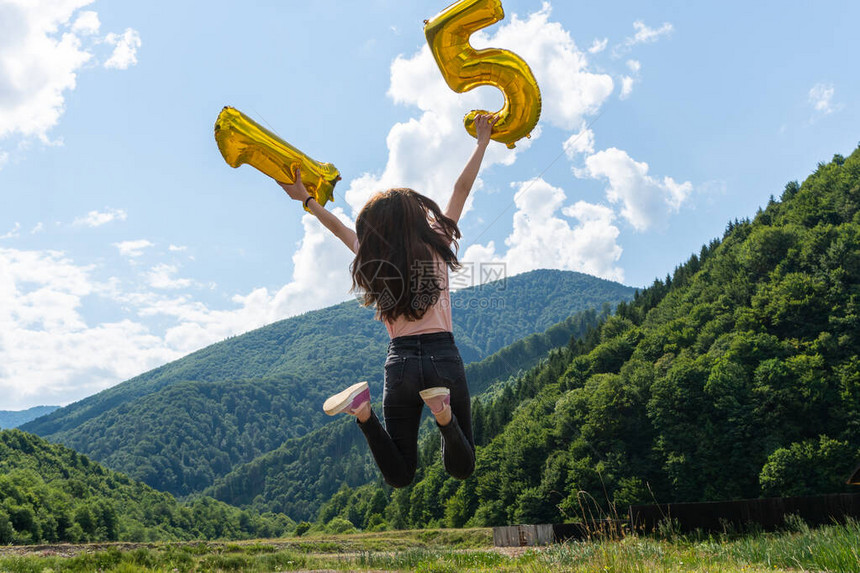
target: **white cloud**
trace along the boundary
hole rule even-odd
[[[630,75],[625,75],[621,77],[621,90],[619,95],[619,99],[626,99],[631,95],[634,85],[638,79],[641,68],[641,64],[638,60],[630,59],[625,64],[630,71]]]
[[[91,11],[79,11],[94,0],[6,0],[0,4],[0,109],[0,138],[16,135],[26,138],[34,137],[49,144],[48,132],[56,126],[65,109],[65,99],[68,93],[76,88],[78,73],[93,57],[102,40],[96,36],[100,25],[97,14]]]
[[[68,0],[57,2],[42,2],[30,1],[6,2],[0,6],[0,19],[3,29],[3,40],[0,44],[0,60],[5,63],[0,69],[0,138],[13,133],[46,139],[47,131],[57,123],[64,106],[64,92],[76,88],[76,71],[93,56],[82,48],[80,38],[73,33],[58,33],[62,28],[66,28],[74,12],[93,0]]]
[[[144,249],[146,249],[154,246],[154,244],[148,240],[144,239],[137,240],[131,240],[112,244],[119,250],[121,255],[133,258],[142,256]]]
[[[72,26],[72,31],[84,35],[92,35],[97,34],[100,28],[100,20],[97,13],[93,11],[81,11]]]
[[[633,24],[635,31],[634,35],[626,38],[622,43],[613,48],[613,55],[617,57],[628,51],[634,46],[638,44],[653,43],[662,37],[670,34],[673,30],[672,24],[667,22],[662,24],[659,28],[650,28],[641,21],[635,21]]]
[[[0,248],[0,304],[0,393],[6,408],[22,408],[47,402],[64,403],[86,396],[169,360],[178,358],[181,354],[164,346],[159,338],[149,333],[145,327],[129,320],[106,322],[93,326],[87,324],[80,311],[90,297],[103,297],[111,290],[108,283],[101,283],[93,278],[93,266],[79,266],[57,251],[25,251]]]
[[[613,147],[596,153],[585,158],[585,168],[575,168],[574,172],[578,177],[585,178],[605,179],[609,182],[605,193],[610,203],[621,203],[622,207],[621,214],[636,230],[645,231],[656,225],[665,223],[670,213],[677,212],[692,190],[691,182],[677,183],[670,177],[664,177],[661,181],[648,175],[649,167],[647,163],[634,161],[625,151]]]
[[[114,296],[124,304],[133,307],[142,318],[167,317],[173,325],[164,332],[163,343],[166,348],[188,353],[232,335],[239,334],[303,312],[332,305],[347,299],[351,281],[348,270],[353,254],[311,215],[305,214],[302,218],[304,236],[293,256],[294,271],[291,281],[273,293],[266,288],[258,288],[245,295],[237,294],[231,298],[236,307],[228,309],[212,309],[187,295],[166,297],[152,292],[119,292]],[[161,264],[152,268],[147,275],[150,286],[161,289],[177,289],[195,285],[193,281],[172,278],[178,269],[172,265]],[[346,222],[350,222],[340,207],[331,211]]]
[[[152,288],[159,289],[177,289],[186,288],[192,285],[194,281],[184,278],[175,278],[172,276],[178,272],[178,266],[161,263],[151,268],[147,275],[147,282]]]
[[[636,32],[631,41],[632,44],[645,43],[651,43],[656,42],[659,38],[672,32],[674,27],[669,22],[665,23],[659,28],[650,28],[641,21],[637,21],[633,24]]]
[[[581,200],[573,205],[565,207],[561,210],[566,216],[578,219],[583,223],[590,222],[597,222],[610,223],[615,219],[615,214],[611,208],[597,204],[592,204]]]
[[[131,28],[127,28],[123,34],[109,33],[105,38],[105,42],[114,46],[113,52],[109,59],[104,63],[104,68],[125,69],[137,63],[137,51],[141,46],[141,39],[139,33],[135,30]]]
[[[594,54],[599,53],[605,50],[608,44],[608,38],[599,39],[595,38],[592,43],[591,47],[588,50],[588,52]]]
[[[15,222],[14,227],[6,233],[0,236],[0,240],[19,237],[20,233],[21,226],[20,222]]]
[[[88,212],[87,216],[76,218],[73,224],[79,226],[85,226],[93,228],[98,227],[116,220],[123,221],[127,219],[127,213],[122,209],[114,209],[110,208],[104,211],[99,211],[95,210]]]
[[[834,104],[833,99],[835,92],[834,84],[823,83],[818,83],[809,90],[808,99],[815,112],[824,115],[828,115],[842,108],[840,104]]]
[[[505,263],[508,276],[541,268],[552,268],[578,271],[617,281],[623,280],[623,270],[615,264],[623,251],[617,243],[619,229],[613,225],[614,214],[610,208],[580,201],[571,206],[563,207],[566,195],[562,189],[551,185],[542,179],[538,178],[515,184],[518,189],[514,198],[517,210],[513,218],[513,232],[504,242],[508,248],[504,254],[497,253],[495,244],[492,240],[485,245],[477,244],[467,248],[461,260],[478,265],[488,262]],[[577,219],[577,224],[571,226],[567,220],[558,216],[559,210],[565,216]]]
[[[313,309],[322,308],[342,301],[349,296],[349,290],[352,284],[348,269],[354,257],[352,252],[326,229],[310,213],[302,216],[304,236],[292,258],[294,268],[291,282],[280,289],[273,299],[273,311],[280,317],[289,316]],[[353,223],[339,206],[331,211],[346,224],[352,227]]]
[[[43,232],[45,228],[43,222],[39,222],[31,229],[30,233],[34,235]]]
[[[10,155],[6,152],[0,151],[0,170],[2,170],[5,165],[8,161]]]
[[[583,125],[579,131],[571,135],[563,144],[563,148],[567,156],[572,159],[578,154],[583,153],[591,154],[594,150],[594,142],[595,144],[594,134],[592,130]]]
[[[621,90],[619,96],[619,98],[623,100],[628,98],[632,92],[633,85],[635,81],[633,77],[627,76],[622,76],[621,80],[622,80]]]
[[[187,250],[187,246],[179,246],[171,244],[170,246],[169,244],[168,250],[171,252],[183,252]]]

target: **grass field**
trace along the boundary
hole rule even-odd
[[[679,571],[761,572],[794,571],[860,572],[860,523],[852,522],[846,525],[809,529],[799,523],[790,531],[772,534],[758,533],[739,536],[683,536],[669,535],[661,537],[628,536],[618,540],[573,542],[537,548],[493,548],[490,529],[401,531],[335,536],[318,536],[249,542],[65,545],[0,548],[0,571],[17,573],[102,572],[166,572],[383,571],[446,572],[624,572]]]

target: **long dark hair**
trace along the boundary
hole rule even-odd
[[[452,271],[461,268],[454,250],[461,235],[456,222],[444,215],[434,201],[408,188],[395,188],[373,195],[356,218],[356,233],[360,244],[351,268],[353,289],[362,291],[365,306],[375,306],[377,318],[390,322],[403,315],[410,320],[420,319],[429,307],[436,303],[441,290],[440,277],[435,277],[436,261],[439,257]]]

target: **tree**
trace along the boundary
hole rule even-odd
[[[823,435],[817,440],[808,440],[793,443],[788,448],[779,448],[770,455],[760,474],[760,480],[763,494],[773,496],[794,496],[847,491],[845,482],[860,455],[860,450],[852,446],[846,441],[838,441]]]

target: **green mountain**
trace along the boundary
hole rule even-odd
[[[18,411],[8,411],[4,410],[0,411],[0,429],[9,429],[14,428],[31,421],[41,416],[46,415],[58,409],[60,406],[38,406],[29,409]]]
[[[697,501],[845,492],[845,481],[860,456],[860,147],[848,159],[838,156],[822,165],[802,184],[788,183],[779,201],[773,199],[751,220],[730,222],[722,239],[714,240],[663,280],[656,281],[582,339],[551,353],[547,360],[499,390],[475,414],[475,429],[481,428],[475,476],[463,482],[447,477],[437,456],[438,440],[429,438],[422,444],[424,464],[412,486],[394,491],[371,484],[352,489],[345,487],[323,505],[318,515],[322,522],[339,515],[359,526],[421,527],[438,524],[450,526],[556,522],[567,519],[612,515],[632,503]],[[507,420],[500,430],[487,423],[492,420]]]
[[[297,520],[313,520],[322,504],[343,486],[355,487],[377,481],[380,475],[362,434],[355,426],[353,418],[344,416],[306,435],[288,440],[280,447],[234,469],[205,490],[205,494],[237,506],[250,506],[257,510],[283,512]],[[566,345],[571,339],[581,337],[608,315],[608,304],[602,316],[593,310],[584,311],[549,328],[546,332],[531,335],[510,345],[481,361],[468,364],[465,369],[473,395],[482,392],[497,382],[511,379],[537,363],[553,348]],[[438,441],[438,432],[428,423],[425,428]]]
[[[376,395],[381,395],[382,368],[388,337],[382,325],[372,319],[372,312],[352,301],[292,318],[218,343],[22,426],[24,430],[75,449],[110,467],[161,490],[181,496],[200,491],[234,468],[280,446],[285,440],[306,435],[329,421],[320,408],[326,396],[356,380],[367,379]],[[632,298],[633,288],[573,272],[535,271],[452,294],[458,344],[466,362],[478,360],[525,336],[542,331],[579,311]]]
[[[18,430],[0,430],[0,544],[25,544],[46,542],[137,541],[273,537],[292,529],[295,524],[284,515],[267,514],[263,516],[207,498],[199,498],[190,503],[180,504],[169,494],[157,491],[120,473],[107,470],[87,457],[62,446],[50,444],[38,437]]]

